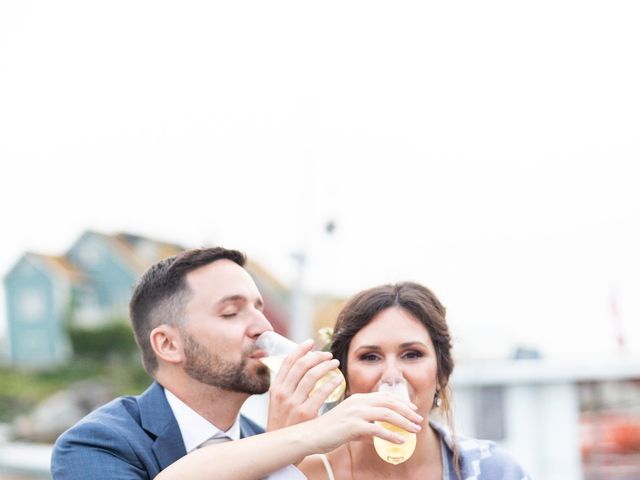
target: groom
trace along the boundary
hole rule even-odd
[[[241,252],[218,247],[187,251],[153,265],[136,284],[130,303],[130,318],[146,371],[155,379],[154,383],[140,396],[118,398],[88,415],[60,437],[54,447],[51,469],[54,479],[149,479],[194,450],[211,443],[242,438],[264,432],[256,424],[238,413],[249,395],[265,393],[270,387],[270,374],[253,348],[257,336],[273,328],[263,313],[263,300],[253,280],[244,267],[246,259]],[[273,398],[283,398],[282,394],[272,397],[269,410],[269,430],[312,418],[308,412],[316,412],[327,394],[313,395],[299,405],[277,403]],[[279,379],[272,390],[290,391],[303,375],[313,384],[322,375],[312,368],[331,358],[322,354],[304,355],[311,347],[311,343],[299,347],[298,358],[288,379]],[[290,466],[291,476],[286,478],[296,478],[297,470]]]

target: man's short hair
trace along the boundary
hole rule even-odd
[[[230,260],[244,268],[246,261],[246,256],[240,251],[227,249],[220,247],[189,250],[163,260],[151,266],[142,276],[134,287],[129,306],[130,317],[136,341],[141,351],[143,364],[146,371],[153,377],[158,367],[158,362],[150,341],[150,334],[153,329],[162,324],[177,325],[183,320],[184,308],[192,293],[186,281],[186,277],[189,272],[219,260],[225,259]]]

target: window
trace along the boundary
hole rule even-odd
[[[474,401],[474,414],[476,437],[496,441],[504,440],[505,435],[504,426],[504,405],[503,407],[504,388],[500,386],[485,386],[477,389]]]

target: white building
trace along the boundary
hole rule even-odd
[[[582,463],[580,449],[580,418],[579,384],[587,382],[602,382],[640,379],[640,359],[614,359],[575,363],[536,359],[532,360],[514,360],[495,362],[470,362],[456,366],[452,380],[454,395],[454,415],[457,431],[471,437],[494,439],[512,453],[526,469],[532,478],[551,480],[583,480]]]

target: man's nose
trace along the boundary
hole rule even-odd
[[[258,336],[266,331],[271,331],[275,330],[263,312],[259,310],[256,310],[253,316],[252,323],[249,330],[249,335],[253,338],[257,338]]]

